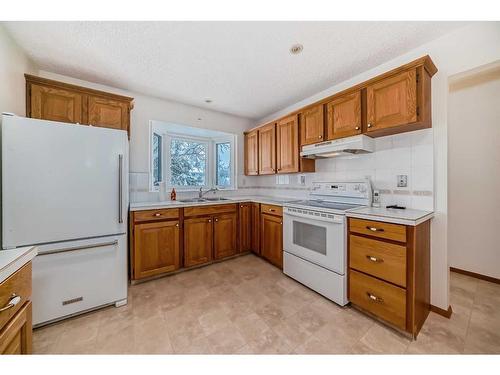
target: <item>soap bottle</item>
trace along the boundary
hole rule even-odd
[[[173,188],[171,193],[170,195],[170,199],[173,201],[177,200],[176,199],[176,193],[175,188]]]

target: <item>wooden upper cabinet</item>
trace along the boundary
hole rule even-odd
[[[26,82],[26,117],[86,125],[90,125],[129,131],[130,125],[130,112],[133,107],[132,98],[83,87],[25,74]]]
[[[167,221],[138,224],[134,225],[134,279],[139,279],[177,270],[180,266],[180,249],[179,244],[180,238],[179,221]]]
[[[237,234],[238,230],[237,223],[237,215],[233,213],[218,215],[214,216],[214,258],[219,259],[234,255],[237,253]]]
[[[293,115],[280,120],[276,125],[277,143],[277,155],[276,159],[277,169],[277,173],[288,173],[299,172],[299,154],[298,131],[298,115]]]
[[[30,90],[30,102],[29,114],[31,118],[71,123],[83,123],[87,121],[83,116],[84,99],[82,94],[62,89],[32,84]]]
[[[361,90],[355,92],[343,95],[326,104],[327,110],[327,137],[329,140],[361,134],[362,130],[362,121]]]
[[[325,139],[324,132],[324,109],[323,105],[319,105],[305,110],[300,113],[300,145],[314,144],[320,142]]]
[[[367,133],[370,133],[398,126],[417,122],[417,108],[418,104],[417,99],[417,69],[411,69],[379,81],[367,86]]]
[[[254,130],[249,132],[244,135],[245,139],[245,145],[244,143],[245,151],[245,157],[244,164],[245,169],[244,171],[245,175],[259,175],[259,161],[258,134],[258,130]]]
[[[88,121],[90,125],[110,128],[124,130],[128,131],[129,122],[129,107],[127,103],[111,99],[94,96],[88,96]]]
[[[258,171],[260,175],[267,174],[272,174],[276,173],[276,125],[273,123],[260,127],[258,131],[258,155],[259,171]]]
[[[213,225],[212,217],[202,217],[198,218],[184,219],[184,266],[188,267],[206,263],[212,260]]]

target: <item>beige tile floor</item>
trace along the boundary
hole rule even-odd
[[[130,287],[128,305],[120,308],[108,308],[35,330],[34,335],[34,352],[59,354],[68,353],[211,353],[226,354],[233,353],[278,354],[293,353],[316,354],[360,353],[500,353],[500,286],[453,273],[451,277],[451,303],[455,312],[450,320],[431,312],[416,342],[411,340],[380,324],[350,307],[342,308],[284,275],[281,271],[252,254]]]

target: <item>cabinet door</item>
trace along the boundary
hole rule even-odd
[[[327,135],[328,139],[333,139],[346,137],[361,134],[361,92],[357,90],[356,92],[339,97],[328,103],[327,104]]]
[[[260,208],[260,203],[252,203],[252,207],[251,220],[252,224],[251,245],[251,249],[255,254],[260,254],[260,215],[261,217]]]
[[[184,220],[184,266],[188,267],[206,263],[212,260],[213,227],[212,217],[202,217],[200,218],[192,218]]]
[[[87,123],[83,117],[83,108],[84,96],[80,93],[69,90],[55,88],[33,84],[30,84],[29,88],[31,95],[29,112],[29,117],[39,119],[71,123]]]
[[[276,173],[276,127],[274,123],[259,128],[258,133],[259,167],[259,174],[272,174]]]
[[[404,124],[412,123],[417,121],[417,99],[416,68],[408,71],[386,78],[367,87],[367,133]]]
[[[6,325],[0,332],[0,354],[10,355],[23,354],[32,354],[32,306],[31,302],[27,302],[18,312]]]
[[[324,139],[324,112],[323,105],[319,105],[312,108],[303,111],[300,115],[300,144],[303,145],[312,144],[320,142]]]
[[[179,221],[165,221],[152,223],[136,224],[134,227],[134,279],[149,277],[154,275],[173,271],[178,269],[180,265],[179,236]]]
[[[298,126],[297,115],[293,115],[279,121],[276,126],[277,138],[277,173],[291,173],[299,171],[299,155],[298,132]]]
[[[281,217],[265,214],[261,214],[261,255],[272,263],[278,267],[282,268],[283,250],[283,236],[282,219]]]
[[[239,207],[239,239],[240,251],[243,252],[250,251],[252,248],[252,231],[253,227],[252,222],[252,215],[253,203],[241,203]]]
[[[106,98],[94,96],[89,96],[88,103],[88,120],[90,125],[123,130],[128,130],[129,126],[129,106],[126,102],[118,101]]]
[[[258,132],[259,131],[255,130],[246,134],[245,135],[245,175],[258,175],[259,171],[259,167],[258,162],[259,160],[258,155],[259,151],[258,146]]]
[[[234,213],[218,215],[214,216],[214,255],[215,259],[219,259],[237,254],[237,215]]]

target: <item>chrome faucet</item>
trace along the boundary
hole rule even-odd
[[[215,193],[215,192],[219,190],[218,189],[216,186],[216,188],[212,188],[204,192],[203,191],[201,187],[200,186],[199,193],[199,199],[200,199],[206,194],[212,191]]]

